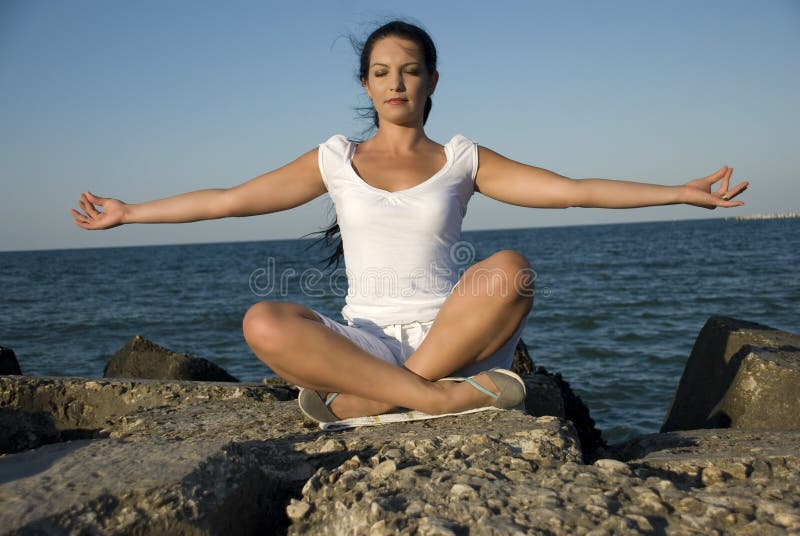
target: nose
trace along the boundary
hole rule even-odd
[[[395,91],[401,92],[405,90],[403,78],[401,73],[397,73],[392,81],[392,89]]]

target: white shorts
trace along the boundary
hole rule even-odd
[[[414,322],[384,326],[366,324],[358,327],[341,323],[312,308],[325,325],[348,338],[365,351],[382,360],[398,366],[403,366],[406,361],[421,344],[429,332],[434,321]],[[510,339],[492,355],[482,361],[468,365],[453,373],[454,376],[472,376],[495,367],[510,369],[517,344],[527,320],[527,315]]]

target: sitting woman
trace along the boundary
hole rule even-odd
[[[427,137],[424,130],[439,76],[436,51],[430,36],[419,27],[397,20],[376,28],[360,49],[360,79],[374,107],[375,135],[359,144],[337,134],[282,167],[228,189],[201,190],[136,205],[83,193],[73,219],[83,229],[106,229],[128,223],[183,222],[264,214],[295,208],[328,192],[336,207],[337,223],[325,236],[340,234],[349,287],[342,314],[346,325],[301,304],[269,301],[254,304],[243,317],[243,335],[256,356],[279,376],[303,388],[298,401],[306,416],[321,422],[384,413],[401,406],[432,414],[454,413],[484,408],[512,408],[524,402],[525,384],[509,369],[515,348],[533,304],[533,273],[526,257],[513,250],[501,250],[459,273],[456,254],[467,204],[474,191],[513,205],[544,208],[585,207],[625,208],[684,203],[707,208],[740,206],[741,202],[731,200],[746,188],[747,182],[728,188],[733,168],[725,167],[710,175],[676,187],[601,179],[571,179],[541,168],[515,162],[456,133],[444,146]]]

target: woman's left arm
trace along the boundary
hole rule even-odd
[[[745,203],[731,200],[747,188],[748,182],[743,182],[730,189],[729,184],[733,168],[725,166],[713,174],[676,186],[668,186],[627,181],[589,178],[583,179],[571,179],[544,169],[519,163],[479,145],[479,163],[475,183],[475,190],[497,200],[520,206],[544,208],[592,207],[603,208],[629,208],[683,203],[711,209],[722,207],[736,207]],[[712,186],[722,180],[721,186],[712,193]]]

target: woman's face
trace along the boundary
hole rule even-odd
[[[386,37],[374,43],[370,58],[368,76],[362,83],[378,114],[380,123],[389,122],[409,126],[421,125],[427,98],[432,94],[438,79],[438,71],[429,76],[425,65],[423,52],[415,42],[397,37]]]

